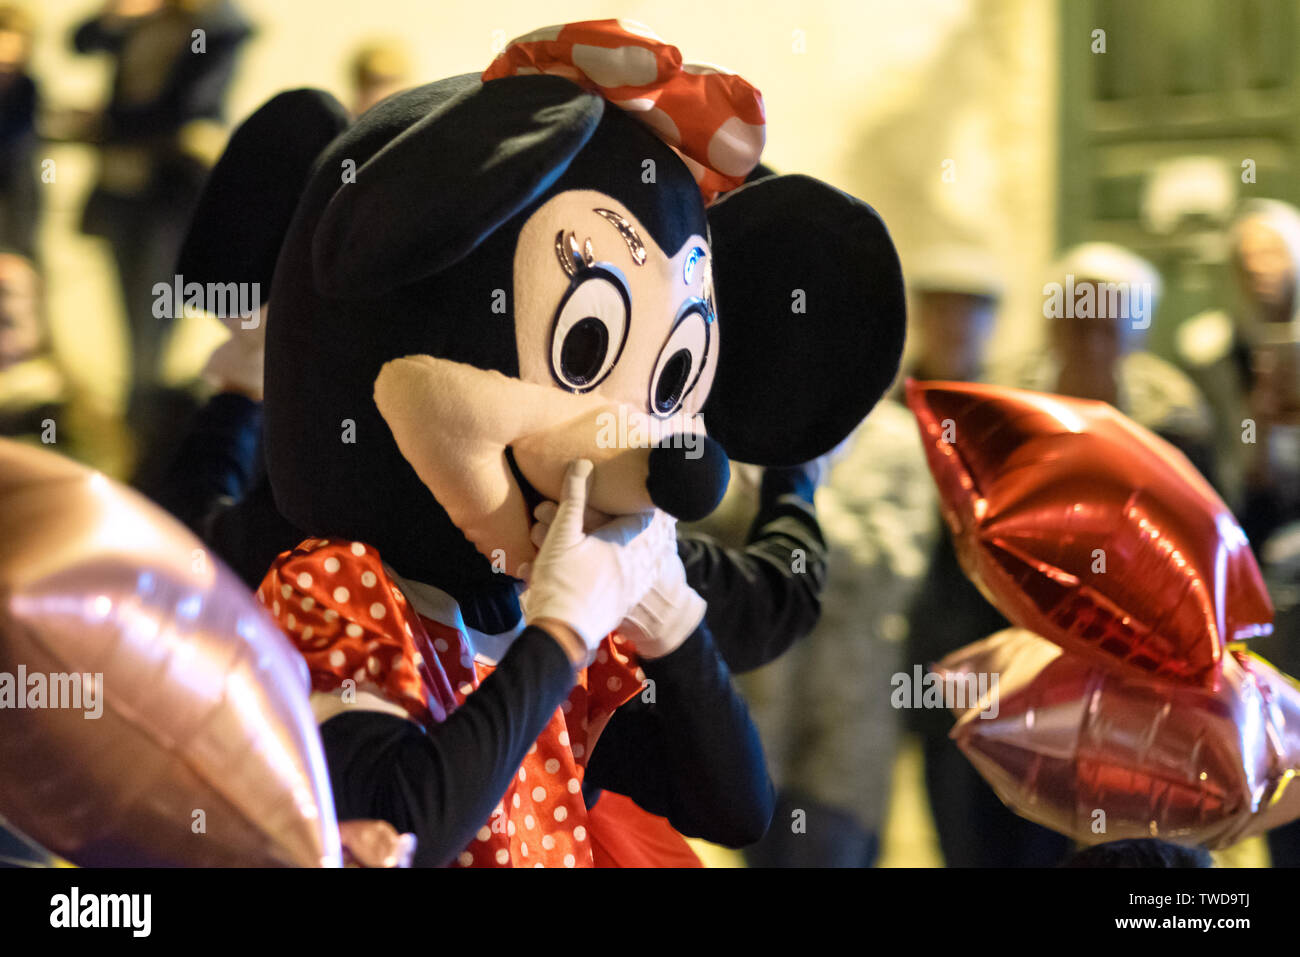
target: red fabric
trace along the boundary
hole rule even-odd
[[[759,162],[765,138],[765,112],[761,93],[744,79],[712,65],[683,64],[681,52],[639,24],[612,19],[580,22],[543,28],[511,42],[482,75],[484,82],[506,76],[542,73],[566,77],[624,110],[646,126],[680,155],[699,185],[706,204],[721,192],[738,187]]]
[[[420,616],[388,575],[376,550],[361,543],[311,539],[277,559],[258,590],[258,597],[306,659],[315,691],[332,692],[351,679],[357,691],[369,691],[401,706],[416,721],[425,725],[441,722],[471,695],[494,668],[473,661],[467,637],[457,629]],[[581,788],[587,757],[613,711],[639,691],[645,677],[620,636],[608,636],[591,666],[579,673],[574,689],[531,748],[493,814],[456,862],[461,866],[517,867],[538,866],[594,866],[588,819]]]
[[[589,812],[588,823],[595,867],[700,868],[704,866],[683,837],[662,817],[650,814],[629,798],[606,790]]]

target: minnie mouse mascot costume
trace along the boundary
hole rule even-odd
[[[273,282],[266,324],[264,459],[277,513],[309,537],[274,561],[257,594],[307,661],[340,818],[381,818],[418,836],[417,864],[475,866],[590,866],[600,857],[589,811],[605,788],[685,833],[736,847],[758,840],[770,820],[774,798],[756,735],[679,558],[673,521],[707,515],[725,491],[729,460],[788,466],[822,455],[849,434],[890,383],[902,349],[902,282],[889,234],[869,206],[807,176],[772,176],[741,186],[758,161],[765,131],[761,97],[746,81],[717,69],[683,64],[679,52],[638,25],[597,21],[546,28],[512,42],[484,74],[446,79],[389,97],[348,126],[329,95],[304,89],[278,96],[243,124],[213,176],[195,222],[250,217],[222,231],[192,233],[182,260],[187,277]]]

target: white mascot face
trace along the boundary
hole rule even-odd
[[[646,484],[650,447],[675,443],[689,451],[705,434],[700,412],[713,384],[719,347],[708,242],[695,234],[672,254],[661,249],[625,205],[604,193],[578,189],[556,195],[532,214],[520,232],[514,262],[515,327],[519,378],[428,355],[405,356],[385,364],[375,382],[375,400],[402,453],[466,537],[509,575],[536,555],[529,535],[537,500],[558,498],[565,469],[572,459],[587,458],[596,465],[589,503],[593,509],[611,515],[653,510]]]

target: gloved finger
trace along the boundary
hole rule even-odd
[[[648,531],[653,537],[654,542],[658,545],[661,550],[676,550],[676,531],[677,519],[660,509],[655,509],[650,527]]]
[[[564,479],[562,497],[557,509],[556,515],[547,536],[547,540],[555,539],[555,546],[563,549],[580,542],[584,536],[583,518],[593,470],[593,464],[588,459],[578,459],[570,463]]]
[[[588,533],[609,522],[614,516],[588,506],[584,511],[584,528]],[[559,505],[552,501],[546,500],[539,504],[534,510],[533,515],[537,521],[546,524],[552,524]]]
[[[588,506],[584,511],[584,529],[589,533],[594,530],[603,526],[611,520],[614,516]]]
[[[544,543],[545,539],[550,527],[548,523],[539,522],[534,524],[530,531],[530,539],[536,548],[540,549]]]
[[[526,583],[530,583],[533,569],[532,563],[522,563],[516,570],[516,577]]]
[[[617,545],[629,545],[650,527],[653,517],[653,513],[638,513],[618,517],[603,525],[592,533],[593,537]]]

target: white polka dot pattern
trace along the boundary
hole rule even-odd
[[[539,30],[510,42],[482,74],[484,82],[513,75],[550,74],[564,76],[597,93],[644,124],[680,155],[699,185],[706,204],[721,192],[738,187],[759,162],[765,138],[765,110],[760,92],[742,78],[712,64],[683,64],[681,52],[638,23],[610,19],[572,23]]]
[[[307,662],[315,690],[334,691],[347,678],[390,699],[425,726],[443,721],[474,692],[493,669],[471,660],[467,638],[456,629],[417,615],[384,570],[378,552],[361,544],[313,539],[277,560],[257,593],[264,603],[279,595],[301,613],[293,619],[276,597],[272,613]],[[576,685],[527,754],[493,815],[453,864],[464,867],[592,866],[593,860],[581,787],[586,758],[613,711],[639,690],[636,661],[626,653],[631,648],[611,635],[601,647],[601,660],[579,674]]]

